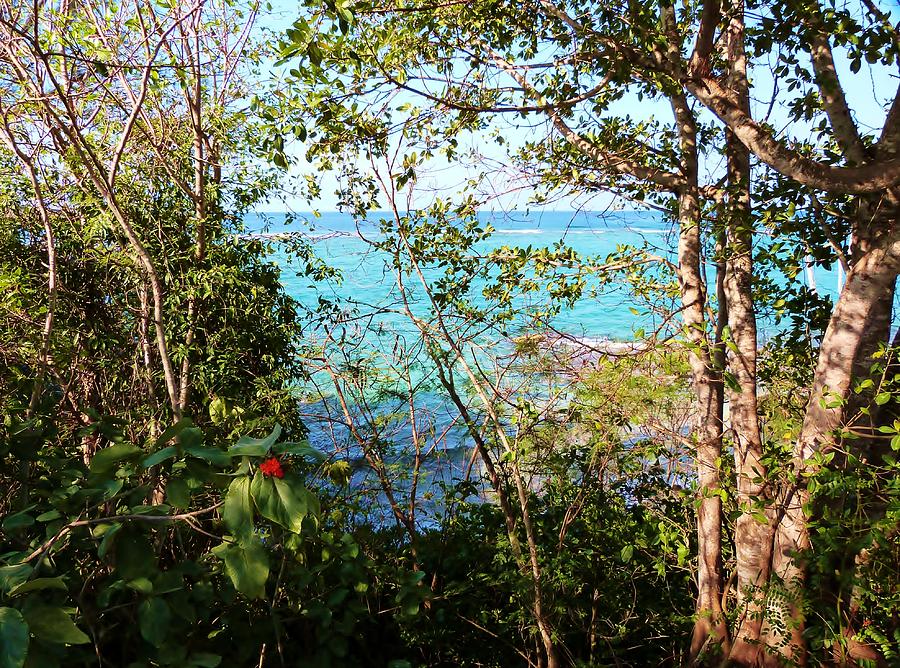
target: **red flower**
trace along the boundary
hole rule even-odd
[[[259,468],[261,473],[266,476],[279,478],[283,478],[284,474],[280,460],[275,457],[271,457],[260,463]]]

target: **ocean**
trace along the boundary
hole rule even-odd
[[[274,259],[282,265],[282,280],[288,292],[302,304],[315,309],[321,296],[342,304],[360,303],[370,307],[397,305],[393,277],[387,267],[388,257],[376,251],[362,238],[352,217],[339,212],[324,212],[317,218],[307,213],[292,214],[287,225],[288,213],[251,213],[244,220],[248,233],[276,236],[288,232],[299,233],[310,240],[317,256],[340,273],[342,280],[314,284],[306,277],[297,275],[290,263],[276,253]],[[664,222],[660,213],[650,210],[598,212],[546,211],[479,212],[479,221],[496,230],[479,251],[508,246],[552,247],[559,241],[572,248],[583,257],[604,259],[624,246],[643,248],[664,259],[674,261],[677,247],[677,232]],[[624,286],[594,284],[595,292],[588,294],[553,319],[553,326],[571,336],[592,339],[631,340],[638,331],[650,332],[661,323],[659,316],[652,313],[647,304],[636,300]],[[817,267],[812,270],[813,281],[820,294],[837,295],[836,271]],[[375,235],[380,214],[370,214],[370,223],[362,228],[362,236],[369,238]],[[763,317],[760,323],[761,336],[765,337],[774,331],[774,323]],[[802,272],[795,280],[806,283],[810,277]],[[403,316],[397,314],[396,325],[402,329]]]
[[[305,329],[315,361],[310,361],[311,380],[303,385],[301,409],[311,444],[330,455],[352,462],[351,488],[369,501],[368,511],[378,521],[393,522],[383,487],[384,475],[389,472],[394,494],[418,509],[417,522],[437,522],[448,487],[472,474],[472,443],[458,412],[440,386],[416,330],[402,309],[388,253],[372,248],[371,240],[378,237],[378,214],[370,214],[370,222],[359,228],[351,216],[333,212],[316,217],[311,214],[255,213],[245,217],[245,234],[269,237],[276,247],[271,259],[280,265],[282,281],[289,294],[305,309],[310,325]],[[480,254],[501,247],[552,247],[561,242],[574,249],[582,257],[602,260],[625,247],[643,248],[664,260],[676,260],[677,234],[655,211],[568,212],[480,212],[479,221],[494,228],[494,234],[475,249]],[[601,341],[632,341],[664,324],[664,318],[622,284],[594,279],[580,300],[552,317],[546,326],[571,338],[596,344]],[[471,364],[511,387],[519,381],[515,373],[504,376],[503,361],[518,334],[534,331],[534,321],[521,320],[502,332],[493,327],[465,351]],[[296,233],[309,242],[316,256],[339,273],[340,280],[312,281],[286,253],[279,239],[286,233]],[[836,294],[836,273],[817,268],[811,274],[820,293]],[[344,321],[337,327],[315,317],[325,299]],[[486,419],[478,398],[468,394],[473,418],[481,425]],[[760,317],[761,340],[774,332],[776,325],[769,315]],[[431,315],[420,291],[412,309],[425,320]],[[678,293],[674,289],[656,305],[677,311]],[[539,307],[545,296],[536,292],[517,305],[529,308]],[[428,282],[438,279],[443,269],[429,266],[423,271]],[[476,307],[482,299],[477,282],[468,295]],[[377,376],[395,389],[383,391],[369,380]],[[552,371],[546,373],[546,388],[558,385]],[[463,373],[456,376],[460,389],[468,385]],[[809,281],[811,276],[802,272],[792,280]],[[343,378],[337,384],[331,371]],[[411,475],[418,461],[419,475]],[[366,369],[354,377],[352,370]]]

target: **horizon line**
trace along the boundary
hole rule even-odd
[[[659,212],[652,208],[619,209],[612,210],[608,209],[513,209],[506,210],[484,209],[476,209],[477,213],[535,213],[569,213],[573,214],[594,213],[609,214],[614,213]],[[256,214],[277,213],[312,214],[317,212],[321,214],[334,213],[349,215],[353,214],[335,209],[303,210],[273,209],[254,209],[247,212]],[[368,213],[382,213],[393,214],[390,209],[375,209]],[[401,213],[407,213],[411,211],[421,211],[421,209],[408,209]]]

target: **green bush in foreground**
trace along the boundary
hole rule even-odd
[[[121,439],[98,452],[86,467],[75,447],[46,444],[29,468],[26,506],[3,517],[3,552],[0,557],[0,664],[3,668],[95,665],[99,656],[107,666],[179,666],[256,665],[269,654],[303,665],[342,665],[349,652],[360,620],[369,614],[365,602],[371,583],[368,562],[354,539],[320,511],[318,499],[303,482],[317,453],[304,443],[278,442],[280,427],[262,439],[243,438],[226,448],[209,442],[189,420],[182,420],[145,449]],[[13,443],[20,439],[40,440],[36,422],[7,422],[4,435]],[[418,599],[403,600],[417,610]]]

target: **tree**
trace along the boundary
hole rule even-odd
[[[896,62],[896,30],[886,14],[870,3],[837,11],[816,4],[770,3],[755,5],[752,20],[741,2],[677,9],[665,3],[555,3],[546,0],[519,6],[471,3],[395,7],[388,3],[356,8],[354,17],[345,6],[331,6],[333,25],[323,14],[318,43],[306,23],[289,36],[283,55],[327,59],[338,95],[318,100],[322,135],[313,134],[311,156],[328,143],[336,118],[367,130],[350,138],[365,152],[369,136],[387,141],[347,100],[372,100],[396,90],[401,97],[422,100],[436,113],[446,113],[446,137],[506,114],[542,118],[558,139],[527,145],[517,156],[556,187],[606,189],[641,200],[653,192],[679,197],[683,255],[680,264],[686,334],[697,357],[694,376],[700,404],[709,407],[698,422],[709,434],[699,444],[715,443],[717,408],[703,393],[717,382],[715,329],[704,314],[707,306],[719,307],[719,323],[727,322],[728,368],[740,517],[735,534],[737,591],[744,609],[729,650],[729,636],[715,620],[722,580],[716,565],[720,540],[716,507],[715,446],[698,449],[698,468],[710,476],[701,482],[701,566],[695,653],[711,628],[733,661],[750,666],[759,661],[804,660],[802,555],[809,546],[806,480],[835,444],[832,434],[855,417],[850,380],[868,372],[877,346],[886,344],[897,261],[892,189],[900,174],[893,152],[897,99],[894,95],[879,139],[861,139],[841,89],[830,41],[838,42],[854,69],[864,60],[887,68]],[[794,443],[792,472],[768,471],[764,464],[774,443],[762,441],[757,403],[757,341],[753,287],[754,180],[771,169],[813,199],[847,197],[854,199],[853,252],[857,254],[820,345],[803,426]],[[696,269],[700,244],[690,229],[704,208],[698,194],[721,204],[716,216],[722,259],[722,299],[712,303]],[[780,134],[754,114],[748,72],[774,53],[774,101],[790,109],[788,132]],[[654,116],[639,120],[615,115],[615,104],[627,96],[674,101],[676,121],[666,130]],[[711,139],[719,134],[728,169],[718,173],[710,160],[692,171],[712,172],[709,185],[691,185],[693,128],[688,113],[705,124],[699,155],[716,156]],[[835,261],[841,246],[825,239],[815,253]],[[820,134],[818,143],[797,139],[812,126]],[[795,58],[798,49],[811,54],[808,67]],[[351,36],[344,36],[353,20],[360,24]],[[791,85],[791,77],[814,88]],[[690,310],[704,298],[699,314]]]

